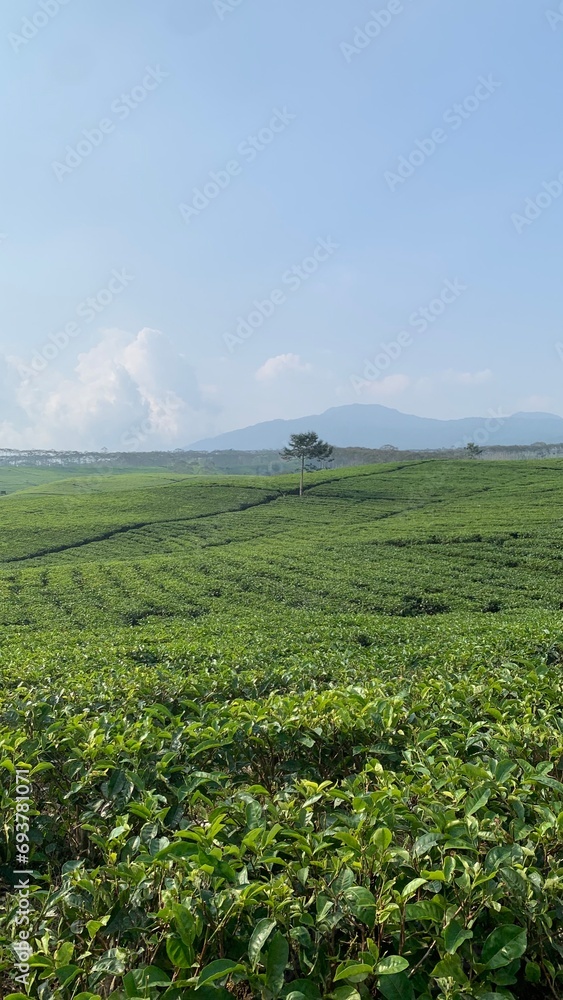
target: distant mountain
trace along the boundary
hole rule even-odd
[[[527,445],[539,442],[554,444],[563,442],[563,418],[549,413],[522,412],[506,417],[476,417],[451,420],[441,420],[415,416],[377,404],[353,404],[328,409],[324,413],[293,419],[267,421],[198,441],[188,447],[193,450],[209,451],[230,449],[243,450],[280,449],[287,443],[290,434],[313,430],[334,446],[376,448],[389,444],[401,449],[432,449],[462,447],[470,440],[483,445]]]

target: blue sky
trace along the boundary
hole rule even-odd
[[[298,416],[348,402],[376,402],[421,415],[448,417],[540,409],[562,414],[561,247],[563,144],[559,133],[563,27],[558,0],[389,0],[118,0],[4,0],[0,14],[2,132],[0,232],[1,238],[0,447],[180,447],[203,436],[271,418]]]

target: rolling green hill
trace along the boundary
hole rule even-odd
[[[1,500],[2,531],[0,535],[0,622],[11,625],[129,623],[137,616],[163,615],[185,618],[229,608],[244,594],[245,605],[264,609],[270,606],[401,615],[453,611],[492,611],[533,608],[558,609],[563,599],[561,579],[563,510],[563,463],[556,460],[531,463],[427,462],[312,473],[304,498],[297,497],[294,476],[209,480],[155,473],[60,480],[15,493]]]
[[[37,1000],[193,1000],[277,1000],[369,1000],[449,1000],[563,997],[563,681],[563,461],[418,461],[311,473],[301,499],[295,476],[199,478],[165,471],[38,478],[35,470],[5,470],[0,508],[0,778],[6,824],[0,839],[0,875],[7,889],[6,917],[0,917],[0,994],[13,993],[14,866],[15,766],[29,770],[32,807],[29,831],[33,873],[33,950],[26,987]]]

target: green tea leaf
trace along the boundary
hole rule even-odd
[[[196,929],[196,925],[195,920],[191,912],[186,906],[179,904],[173,904],[172,909],[174,922],[174,926],[183,943],[188,946],[191,946],[194,940]]]
[[[459,985],[464,985],[467,981],[467,977],[463,971],[461,959],[460,955],[448,955],[437,963],[431,973],[431,976],[436,979],[452,979]]]
[[[447,926],[444,931],[444,940],[446,951],[451,954],[454,954],[465,940],[473,939],[473,931],[465,929],[457,921],[453,920]]]
[[[405,886],[401,892],[402,898],[406,900],[412,896],[419,888],[426,884],[427,879],[419,877],[412,880]]]
[[[317,922],[320,922],[324,920],[333,907],[333,902],[327,897],[321,894],[316,898],[316,908]]]
[[[197,984],[198,988],[204,985],[226,977],[234,972],[243,972],[245,967],[229,959],[220,959],[211,963],[202,970],[198,977]]]
[[[413,986],[410,980],[404,972],[395,975],[383,977],[378,983],[378,990],[386,1000],[414,1000],[414,991]]]
[[[433,847],[437,845],[439,839],[437,835],[432,833],[427,833],[418,838],[413,845],[412,852],[414,857],[420,857],[430,852]]]
[[[58,969],[68,965],[74,952],[74,943],[66,941],[58,948],[55,954],[55,964]]]
[[[337,988],[333,993],[335,1000],[361,1000],[361,995],[353,986],[346,985]]]
[[[58,979],[62,987],[66,987],[80,974],[81,970],[79,966],[72,964],[71,964],[57,968],[56,973]]]
[[[171,978],[165,971],[154,965],[137,968],[131,971],[130,975],[135,985],[138,989],[144,989],[168,986],[171,982]]]
[[[99,972],[116,975],[122,975],[124,971],[125,967],[126,952],[118,948],[113,948],[106,951],[93,965],[91,971],[95,973]]]
[[[407,903],[405,907],[405,917],[407,921],[414,920],[430,920],[436,922],[441,922],[443,918],[443,906],[435,900],[423,900],[413,903]]]
[[[110,915],[106,915],[98,920],[90,920],[86,922],[86,927],[88,931],[90,938],[93,939],[96,935],[98,931],[108,923],[110,919]]]
[[[366,978],[367,975],[373,972],[372,966],[351,960],[343,962],[339,965],[334,976],[334,982],[344,979],[351,979],[356,983]]]
[[[563,783],[555,779],[545,775],[535,774],[535,775],[526,777],[526,780],[531,782],[542,785],[556,791],[561,795],[563,795]]]
[[[371,839],[374,844],[378,847],[381,852],[385,851],[391,843],[393,838],[392,832],[386,827],[381,827],[375,831]]]
[[[354,885],[355,879],[354,873],[348,867],[344,866],[334,880],[331,887],[334,893],[338,895],[338,894]]]
[[[376,914],[376,900],[371,891],[364,887],[360,886],[353,886],[346,890],[343,895],[353,915],[359,920],[370,928],[374,926]]]
[[[428,881],[438,881],[442,882],[447,880],[445,874],[442,870],[427,870],[423,869],[421,872],[421,876],[425,878]]]
[[[404,972],[409,966],[408,960],[401,956],[397,955],[391,955],[383,958],[378,962],[375,970],[378,975],[392,975]]]
[[[494,930],[485,941],[481,956],[481,963],[490,969],[496,969],[507,965],[515,959],[520,957],[525,953],[527,945],[527,937],[526,930],[515,925],[504,925]]]
[[[179,968],[186,969],[190,968],[194,963],[195,956],[194,951],[191,945],[184,942],[180,936],[172,935],[166,939],[166,950],[169,958],[173,965]]]
[[[42,772],[53,769],[55,765],[49,762],[40,762],[32,768],[33,769],[29,772],[29,776],[32,777]]]
[[[270,934],[276,925],[276,921],[268,918],[264,918],[259,920],[255,926],[249,941],[248,950],[248,955],[252,964],[256,965],[259,960],[261,951]]]
[[[538,963],[534,962],[527,962],[525,968],[525,977],[526,981],[532,983],[536,984],[540,982],[542,977],[541,969]]]
[[[492,791],[490,787],[485,787],[476,790],[473,794],[466,799],[465,804],[465,816],[471,816],[486,805],[490,796]]]
[[[321,994],[318,985],[311,979],[296,979],[284,986],[281,993],[281,997],[285,999],[291,991],[298,991],[304,995],[309,1000],[321,1000]]]
[[[266,965],[266,985],[274,997],[278,996],[282,989],[284,984],[284,975],[289,955],[289,946],[287,941],[281,933],[277,932],[272,939],[268,951]]]

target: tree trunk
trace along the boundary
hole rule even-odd
[[[302,496],[303,494],[304,467],[304,455],[302,455],[301,458],[300,481],[300,486],[299,495]]]

